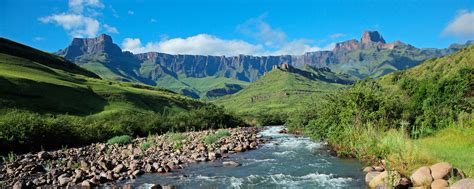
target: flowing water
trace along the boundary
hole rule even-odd
[[[129,183],[135,188],[148,188],[151,184],[172,185],[178,188],[281,188],[366,188],[364,181],[364,174],[360,171],[362,165],[356,160],[339,158],[330,155],[327,148],[321,143],[311,141],[305,137],[297,137],[293,135],[277,133],[284,127],[280,126],[271,126],[262,131],[261,135],[265,137],[271,136],[273,138],[270,142],[260,146],[258,149],[246,152],[231,155],[224,161],[233,160],[243,164],[237,167],[222,167],[222,161],[207,162],[190,165],[183,169],[167,174],[146,174]]]

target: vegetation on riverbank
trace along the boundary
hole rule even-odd
[[[161,134],[169,131],[176,132],[223,128],[246,125],[241,119],[212,104],[208,104],[162,89],[133,83],[113,82],[102,80],[72,63],[53,55],[12,42],[0,48],[0,154],[5,154],[11,151],[20,152],[80,145],[107,140],[115,136],[125,135],[134,136],[143,136],[156,133]],[[10,53],[18,51],[23,52],[19,54]],[[44,60],[49,62],[40,62]]]
[[[474,76],[474,46],[470,46],[457,53],[442,58],[429,60],[420,65],[406,71],[392,73],[377,80],[368,80],[360,81],[352,87],[327,96],[325,102],[308,106],[297,114],[290,116],[286,125],[293,131],[301,131],[316,139],[325,139],[332,145],[339,155],[351,156],[370,161],[377,161],[384,159],[392,167],[403,173],[408,173],[421,164],[431,163],[435,161],[446,161],[451,162],[472,176],[474,165],[460,162],[472,162],[467,154],[473,150],[474,142],[466,133],[472,133],[474,122],[473,106]],[[444,146],[457,146],[456,151],[442,148]],[[440,141],[444,138],[459,139],[448,141]]]

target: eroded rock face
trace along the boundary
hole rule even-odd
[[[438,179],[434,180],[431,184],[431,189],[443,189],[448,187],[449,185],[449,184],[446,180],[442,179]]]
[[[118,180],[133,179],[145,173],[164,173],[183,168],[186,164],[201,161],[217,160],[226,157],[225,152],[220,150],[238,146],[244,151],[254,149],[267,140],[257,137],[258,128],[239,128],[227,129],[231,135],[222,138],[213,144],[205,144],[203,138],[210,134],[215,134],[216,130],[185,133],[181,134],[187,139],[182,140],[179,149],[173,144],[177,141],[172,141],[163,135],[150,138],[138,138],[128,145],[108,145],[100,143],[77,148],[30,154],[19,155],[17,160],[7,165],[0,165],[0,176],[6,187],[22,188],[27,187],[34,188],[38,186],[58,187],[75,186],[91,187]],[[148,149],[140,149],[141,144],[145,142],[153,143]],[[227,162],[231,166],[238,166],[238,162]],[[48,165],[47,172],[41,165]]]
[[[411,176],[410,178],[413,184],[413,186],[430,186],[433,180],[433,177],[431,176],[431,172],[429,168],[427,167],[421,167],[415,171]]]

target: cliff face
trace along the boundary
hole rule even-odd
[[[167,88],[166,84],[160,81],[164,78],[173,78],[178,81],[183,78],[225,77],[248,82],[253,82],[257,80],[267,72],[271,70],[273,66],[285,63],[292,66],[301,67],[308,65],[318,68],[327,67],[334,71],[349,74],[359,78],[372,77],[377,77],[396,70],[404,69],[414,66],[423,61],[430,58],[443,56],[457,51],[465,45],[454,45],[446,49],[419,49],[399,41],[386,43],[383,37],[376,31],[365,31],[359,41],[355,39],[337,43],[334,49],[329,51],[308,52],[302,55],[260,56],[241,55],[229,57],[223,56],[183,55],[173,55],[156,52],[151,52],[139,54],[133,54],[129,52],[124,52],[113,42],[111,37],[103,34],[96,38],[75,38],[69,46],[56,53],[80,65],[85,65],[103,77],[105,73],[112,75],[108,78],[119,78],[126,81],[136,81]],[[102,68],[96,68],[99,64]],[[104,72],[104,66],[108,71]]]

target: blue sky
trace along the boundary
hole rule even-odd
[[[474,39],[474,0],[423,1],[409,0],[396,1],[370,0],[353,1],[345,0],[310,1],[288,0],[289,1],[265,0],[225,1],[221,0],[187,1],[182,0],[166,1],[139,0],[135,1],[109,0],[1,0],[0,5],[0,36],[20,42],[47,51],[56,51],[67,46],[73,37],[93,37],[103,33],[111,35],[116,43],[123,48],[135,52],[158,51],[176,54],[201,54],[224,55],[247,54],[261,55],[274,54],[300,54],[307,51],[330,49],[335,42],[351,39],[359,39],[363,30],[378,30],[388,42],[398,40],[420,47],[430,47],[443,48],[453,43],[463,43],[469,39]]]

